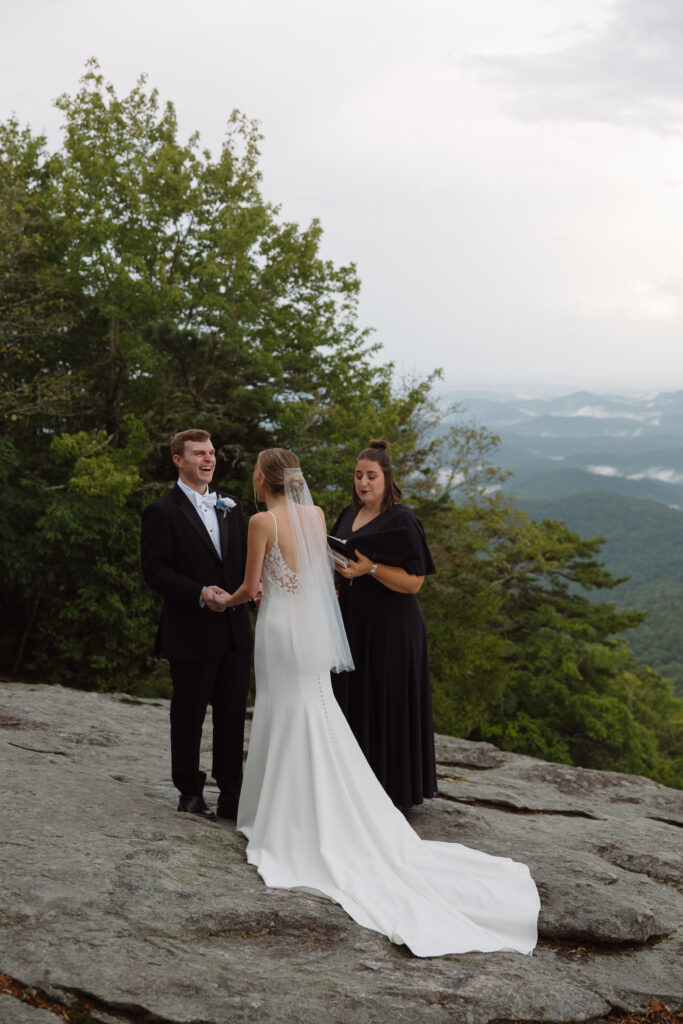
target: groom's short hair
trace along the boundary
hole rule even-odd
[[[207,431],[199,429],[189,429],[178,433],[171,439],[170,448],[172,456],[177,455],[182,457],[184,452],[185,443],[189,441],[199,442],[209,440],[211,435]]]

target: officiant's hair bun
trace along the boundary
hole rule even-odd
[[[272,448],[260,452],[257,461],[257,465],[274,493],[278,493],[284,491],[284,477],[285,469],[295,469],[300,468],[299,460],[295,453],[288,449]],[[303,476],[295,477],[290,480],[293,491],[302,490],[304,483]]]
[[[401,501],[402,493],[394,477],[392,464],[389,452],[389,442],[385,439],[370,440],[370,446],[359,453],[356,460],[356,464],[361,461],[372,461],[378,464],[381,469],[385,479],[385,491],[381,511],[385,511]],[[354,483],[352,502],[355,511],[359,511],[363,504],[357,494]]]
[[[382,467],[383,471],[391,468],[391,459],[389,453],[390,442],[385,439],[378,439],[369,441],[369,447],[360,452],[357,457],[356,462],[367,459],[378,462]]]

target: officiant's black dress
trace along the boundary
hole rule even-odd
[[[404,809],[433,796],[437,790],[430,680],[424,619],[415,595],[394,592],[369,575],[347,580],[338,576],[341,609],[356,671],[332,675],[334,693],[361,748],[379,780],[396,805]],[[398,504],[354,532],[351,527],[356,514],[350,505],[344,510],[330,532],[341,538],[365,535],[381,530],[406,527],[419,556],[403,566],[410,574],[427,575],[436,572],[421,523],[405,506]]]

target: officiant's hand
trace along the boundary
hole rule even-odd
[[[348,567],[341,567],[337,566],[337,571],[347,579],[351,579],[368,574],[373,566],[373,561],[356,549],[355,553],[356,557],[356,561],[350,560]]]
[[[400,594],[418,594],[425,577],[408,573],[403,567],[386,565],[381,563],[374,564],[371,560],[356,550],[358,560],[349,564],[348,568],[338,568],[337,570],[341,575],[350,580],[370,573],[375,581],[388,589]]]
[[[205,586],[202,592],[202,599],[207,607],[214,612],[224,612],[226,609],[226,603],[229,597],[229,594],[217,586]]]

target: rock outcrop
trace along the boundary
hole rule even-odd
[[[540,944],[533,956],[472,954],[421,960],[352,922],[338,906],[313,896],[267,889],[244,858],[244,841],[229,822],[210,823],[175,812],[176,800],[169,778],[167,703],[35,685],[4,683],[0,685],[0,761],[3,777],[0,973],[60,1004],[86,1000],[93,1020],[111,1022],[339,1024],[362,1022],[479,1024],[502,1020],[577,1021],[599,1018],[613,1010],[643,1013],[654,998],[674,1010],[683,1007],[683,893],[683,794],[643,778],[556,765],[450,737],[438,737],[439,797],[408,813],[411,824],[423,838],[455,841],[528,863],[541,893]],[[1,1024],[58,1021],[54,1014],[0,995]]]

